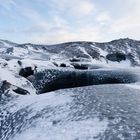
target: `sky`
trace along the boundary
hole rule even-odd
[[[29,42],[33,43],[52,44],[73,41],[83,41],[104,42],[109,41],[114,39],[125,38],[130,38],[139,40],[140,34],[140,0],[0,0],[0,38],[8,40],[19,43],[25,43]]]

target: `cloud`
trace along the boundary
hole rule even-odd
[[[39,27],[46,28],[48,25],[48,21],[43,17],[42,16],[38,11],[33,9],[34,8],[22,8],[22,10],[19,10],[22,16],[23,16],[29,20],[32,21],[33,24],[36,25],[41,26]]]
[[[72,13],[77,15],[78,17],[87,16],[91,15],[94,11],[95,7],[94,4],[87,0],[88,1],[81,1],[83,0],[79,1],[78,3],[74,3],[74,6],[72,3],[71,10]]]
[[[122,17],[118,19],[115,19],[112,23],[111,27],[110,28],[110,32],[115,33],[120,33],[122,35],[133,37],[133,38],[138,37],[140,36],[140,32],[138,31],[140,28],[140,1],[138,0],[128,0],[124,8],[124,12]]]
[[[111,2],[111,8],[107,5],[104,4],[104,0],[101,0],[97,5],[97,0],[70,0],[72,1],[66,0],[23,0],[17,1],[19,0],[0,0],[0,5],[1,9],[5,9],[8,14],[2,17],[4,19],[0,24],[1,31],[4,35],[12,34],[18,38],[22,40],[23,35],[29,42],[34,42],[37,40],[41,43],[45,42],[46,43],[52,43],[50,44],[62,42],[81,40],[94,41],[101,41],[110,40],[113,38],[119,38],[123,36],[126,37],[140,37],[139,27],[140,28],[140,0],[113,0],[117,4],[117,8]],[[12,24],[3,24],[5,19],[5,23],[14,23]],[[9,38],[10,41],[13,38]]]
[[[111,18],[108,12],[105,11],[100,13],[99,14],[97,17],[97,22],[101,25],[108,25],[109,23],[110,21],[111,23]]]
[[[9,10],[13,7],[12,6],[16,5],[16,4],[15,0],[0,0],[0,7],[6,9],[4,10]]]
[[[108,13],[107,12],[104,12],[100,13],[97,19],[97,21],[102,22],[111,20],[110,19],[110,17]]]
[[[61,1],[55,0],[51,0],[51,10],[56,11],[58,12],[56,13],[62,14],[64,11],[64,14],[68,14],[69,16],[72,15],[74,17],[82,17],[87,16],[93,14],[94,10],[95,10],[95,6],[93,2],[94,1],[88,0],[71,0],[73,1],[65,0],[59,0]]]
[[[5,30],[3,30],[7,33],[14,34],[21,34],[27,37],[32,41],[34,42],[38,40],[42,43],[47,41],[49,43],[55,43],[69,41],[83,40],[87,40],[91,41],[92,40],[96,40],[98,37],[97,33],[97,29],[95,32],[95,28],[90,29],[86,27],[87,25],[82,24],[82,20],[80,18],[86,17],[92,15],[95,9],[95,7],[94,3],[90,0],[77,0],[73,1],[63,0],[57,1],[59,0],[49,0],[49,3],[44,0],[37,0],[43,3],[41,4],[46,4],[46,7],[48,11],[49,17],[43,15],[39,10],[41,9],[35,9],[35,7],[30,5],[28,1],[22,1],[21,5],[18,1],[14,6],[16,9],[17,13],[14,14],[17,15],[23,19],[24,20],[30,21],[32,23],[27,26],[23,26],[23,28],[21,29],[14,27],[16,28],[8,28]],[[77,18],[79,18],[79,22],[81,22],[81,24],[75,31],[75,25],[74,25]],[[64,18],[66,17],[65,16],[74,18],[73,19],[73,21],[69,22],[69,20]],[[13,4],[14,0],[9,0],[9,5]]]
[[[64,42],[75,41],[99,41],[101,40],[101,36],[99,35],[99,31],[100,32],[98,28],[85,27],[85,28],[77,30],[78,31],[74,31],[73,29],[66,30],[62,28],[62,29],[58,31],[59,30],[56,30],[48,35],[48,34],[45,33],[40,35],[41,36],[37,35],[34,35],[30,38],[32,38],[32,42],[39,43],[43,43],[52,44]]]

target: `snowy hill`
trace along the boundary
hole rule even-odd
[[[140,55],[140,41],[138,41],[126,38],[104,43],[88,42],[71,42],[53,45],[40,45],[28,43],[24,44],[15,43],[5,40],[0,40],[0,140],[47,140],[117,140],[136,140],[140,139],[140,110],[139,112],[140,104]]]
[[[140,41],[138,41],[126,38],[127,39],[123,39],[115,40],[110,42],[104,43],[82,42],[70,42],[61,44],[53,45],[38,45],[27,43],[29,44],[18,44],[7,41],[0,41],[0,53],[4,58],[4,55],[9,55],[9,57],[26,58],[40,59],[47,60],[57,60],[55,59],[62,60],[68,60],[72,58],[76,57],[80,59],[84,59],[88,61],[97,60],[101,61],[105,60],[105,61],[109,60],[114,61],[128,60],[130,61],[132,65],[139,65],[140,63]],[[124,56],[123,57],[124,59],[115,58],[117,54],[115,53],[119,53]],[[113,54],[111,58],[111,56],[109,57],[110,54]]]

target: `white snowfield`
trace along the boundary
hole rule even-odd
[[[31,95],[21,95],[14,92],[12,88],[4,93],[0,91],[0,140],[139,140],[140,138],[140,68],[138,64],[140,61],[137,52],[139,51],[139,47],[131,48],[128,42],[140,44],[134,40],[125,39],[112,42],[105,44],[101,44],[102,47],[98,46],[98,43],[79,42],[48,46],[28,44],[18,44],[7,41],[0,40],[0,86],[4,80],[6,80],[16,87],[18,87],[28,91]],[[58,90],[38,95],[36,93],[36,87],[29,79],[19,75],[19,71],[23,68],[31,67],[34,70],[36,66],[36,73],[49,69],[54,69],[62,71],[64,70],[73,71],[75,70],[73,63],[86,66],[90,66],[85,71],[103,70],[105,71],[112,70],[125,71],[137,74],[137,81],[132,83],[123,84],[115,83],[117,84],[94,85],[82,87],[78,87]],[[125,54],[133,52],[134,58],[123,60],[119,62],[115,61],[107,60],[106,56],[113,53],[117,50],[120,54],[120,47],[119,45],[124,43],[122,51]],[[78,62],[72,62],[69,60],[73,58],[78,60]],[[98,67],[96,70],[92,67]],[[112,46],[112,50],[108,49]],[[94,59],[93,53],[96,57]],[[76,71],[82,71],[81,69]]]

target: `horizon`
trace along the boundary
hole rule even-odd
[[[56,45],[70,43],[84,42],[89,43],[108,43],[113,41],[117,41],[123,39],[121,40],[126,40],[127,39],[135,41],[139,41],[139,40],[126,37],[127,38],[119,38],[107,41],[101,41],[97,42],[93,41],[85,41],[87,40],[83,41],[85,40],[81,41],[80,40],[74,41],[69,41],[57,43],[52,44],[50,43],[51,44],[44,43],[40,43],[36,44],[38,43],[28,42],[22,42],[24,43],[20,42],[22,43],[15,42],[11,40],[1,39],[0,37],[0,41],[10,41],[8,42],[19,44],[19,45],[26,44],[40,45]]]
[[[58,44],[66,42],[86,41],[91,42],[107,42],[121,38],[132,38],[135,40],[139,40],[140,32],[139,33],[140,24],[139,26],[140,16],[140,0],[113,0],[110,2],[106,3],[102,0],[77,0],[73,1],[63,0],[57,1],[59,0],[29,0],[31,1],[25,0],[20,0],[20,2],[17,0],[0,0],[0,15],[1,19],[0,26],[0,38],[4,38],[4,40],[11,40],[20,44],[26,43],[43,44]]]

